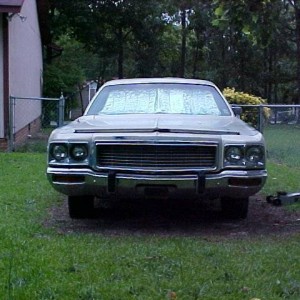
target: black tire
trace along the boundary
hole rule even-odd
[[[221,203],[222,213],[225,218],[230,219],[243,219],[247,218],[249,202],[249,198],[241,198],[235,199],[237,198],[223,197],[225,198],[221,198]]]
[[[95,212],[94,203],[94,197],[92,196],[69,196],[68,198],[68,202],[69,214],[71,218],[76,219],[91,218],[93,217]]]

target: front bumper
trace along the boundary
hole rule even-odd
[[[146,196],[160,196],[177,197],[213,197],[228,196],[236,198],[248,197],[258,192],[264,186],[267,176],[267,170],[225,170],[216,174],[201,172],[197,174],[190,174],[180,175],[176,174],[168,175],[138,174],[129,174],[121,172],[98,173],[88,169],[75,169],[47,167],[47,174],[48,179],[54,188],[58,191],[69,196],[90,195],[101,197],[107,197],[114,195],[120,198],[124,198]]]

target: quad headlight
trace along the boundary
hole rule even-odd
[[[227,145],[224,150],[224,167],[241,167],[256,168],[260,168],[264,167],[265,163],[265,151],[263,146],[259,145]]]
[[[262,148],[263,147],[252,146],[246,149],[245,159],[250,163],[255,165],[258,164],[259,164],[264,161],[264,152]]]
[[[71,147],[70,155],[71,157],[72,158],[77,161],[81,161],[87,158],[88,152],[86,145],[82,144],[78,144]]]
[[[243,150],[241,147],[235,146],[229,146],[231,147],[227,147],[225,151],[225,155],[224,157],[226,162],[227,162],[234,165],[239,164],[243,158]]]
[[[65,163],[74,163],[83,162],[87,159],[89,151],[88,150],[88,144],[78,143],[54,143],[50,145],[49,150],[49,160],[54,163],[56,162]]]
[[[52,156],[55,160],[60,161],[65,160],[68,156],[68,149],[66,145],[64,144],[57,144],[52,146],[51,153]]]

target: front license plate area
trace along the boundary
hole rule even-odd
[[[169,194],[173,192],[176,190],[176,186],[168,185],[140,185],[136,187],[139,194],[143,194],[146,198],[167,198],[171,195]]]

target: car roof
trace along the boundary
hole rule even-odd
[[[211,82],[206,80],[192,79],[181,78],[169,77],[165,77],[163,78],[141,78],[121,79],[117,79],[109,81],[107,81],[104,85],[104,86],[113,85],[132,84],[147,83],[173,83],[180,84],[178,83],[185,84],[196,84],[205,85],[216,86]]]

